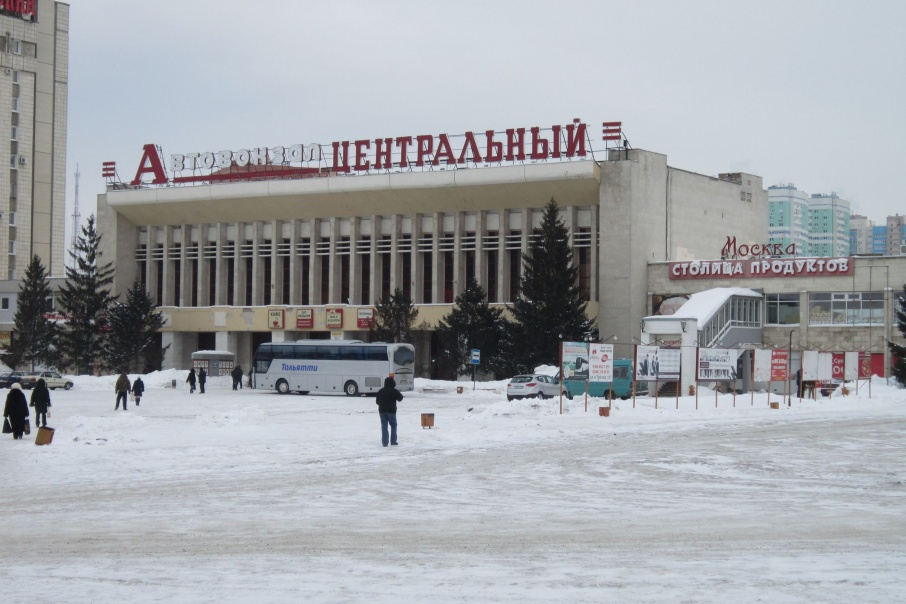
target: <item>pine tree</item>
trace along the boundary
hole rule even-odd
[[[143,285],[137,279],[126,293],[126,302],[115,302],[110,309],[108,316],[109,331],[107,352],[105,359],[105,368],[115,371],[144,372],[150,362],[148,353],[156,341],[157,333],[164,324],[164,318],[157,308],[152,298]]]
[[[60,339],[66,363],[79,374],[90,374],[94,364],[103,362],[106,352],[107,313],[114,299],[109,288],[113,281],[114,270],[112,262],[99,266],[100,255],[99,247],[101,236],[96,232],[95,217],[91,215],[78,238],[74,249],[69,252],[75,267],[66,267],[66,280],[60,292],[61,307],[67,317],[67,328]]]
[[[403,343],[411,342],[411,331],[418,312],[411,298],[397,288],[389,298],[380,300],[376,305],[376,317],[369,331],[369,339],[373,342]]]
[[[469,373],[471,369],[471,349],[479,349],[481,356],[481,368],[486,372],[499,373],[506,369],[509,364],[504,351],[508,326],[502,310],[489,305],[485,291],[478,282],[472,279],[465,290],[455,298],[453,310],[439,321],[437,332],[440,348],[434,356],[434,361],[442,372],[449,373],[451,378],[459,374]]]
[[[578,280],[579,269],[573,262],[573,254],[569,244],[569,231],[559,217],[559,208],[553,197],[545,207],[540,228],[536,229],[527,254],[523,254],[523,273],[520,280],[520,291],[511,308],[515,321],[512,338],[512,358],[517,371],[527,372],[542,364],[558,365],[560,341],[583,341],[587,337],[597,338],[597,325],[586,317],[587,302],[581,298]]]
[[[4,363],[13,368],[27,364],[32,371],[37,364],[55,367],[55,354],[56,324],[44,316],[49,311],[52,292],[46,271],[39,257],[35,254],[27,267],[25,277],[20,287],[14,319],[14,329],[9,347],[3,357]]]
[[[898,345],[892,342],[888,342],[890,353],[896,357],[892,368],[892,372],[897,381],[902,385],[906,387],[906,346]],[[897,327],[903,336],[906,337],[906,285],[904,285],[902,294],[899,298],[895,313]]]

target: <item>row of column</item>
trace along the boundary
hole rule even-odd
[[[426,262],[431,262],[430,303],[444,302],[445,285],[443,237],[453,235],[453,296],[460,294],[466,286],[464,235],[474,233],[474,276],[487,291],[489,270],[496,271],[497,294],[493,302],[509,302],[509,252],[506,248],[507,236],[518,230],[521,254],[528,250],[534,209],[476,211],[474,231],[465,229],[466,212],[453,214],[453,232],[445,232],[444,220],[450,213],[416,214],[411,216],[411,232],[403,233],[403,215],[338,218],[236,223],[236,237],[228,238],[229,223],[149,227],[144,257],[146,289],[163,306],[192,307],[194,298],[199,306],[229,306],[228,286],[232,281],[232,306],[261,306],[266,304],[265,285],[270,289],[269,305],[319,305],[348,303],[341,295],[341,255],[349,255],[349,300],[354,304],[373,304],[382,297],[382,261],[390,261],[390,293],[397,288],[409,291],[415,304],[425,303],[428,298],[422,287]],[[598,240],[598,207],[592,205],[589,237],[591,249],[591,300],[597,299]],[[482,249],[488,231],[488,217],[498,213],[497,243],[496,267],[488,267],[488,250]],[[578,230],[578,207],[568,206],[561,211],[571,237],[570,244],[576,251],[575,235]],[[322,266],[325,258],[329,264],[327,299],[322,299]],[[390,253],[383,252],[384,230],[389,220]],[[430,234],[431,238],[430,254],[420,250],[419,241]],[[410,252],[399,252],[399,244],[404,235],[410,236]],[[368,253],[357,253],[362,237],[370,237]],[[410,274],[404,274],[402,255],[411,253]],[[242,250],[252,248],[251,274],[246,270],[247,260]],[[308,271],[307,296],[303,295],[303,269],[306,262]],[[209,262],[216,266],[212,301]],[[318,242],[328,242],[328,255],[318,255]],[[363,292],[362,271],[369,271],[368,292]],[[284,295],[284,270],[289,270],[288,296]],[[344,220],[349,222],[348,242],[342,239]],[[518,214],[519,229],[509,227],[513,214]],[[423,218],[431,217],[432,230],[424,230]],[[230,280],[229,248],[232,243],[233,274]],[[247,280],[251,278],[251,304],[247,304]],[[362,232],[364,219],[371,222],[370,234]],[[214,257],[206,258],[206,248],[214,245]],[[345,243],[348,251],[338,254],[340,243]],[[309,226],[307,237],[303,237],[306,220]],[[189,259],[189,248],[198,249]],[[270,239],[268,249],[261,248]],[[268,256],[271,264],[266,272]]]

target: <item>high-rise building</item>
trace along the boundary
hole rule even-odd
[[[769,210],[768,225],[769,244],[781,244],[783,249],[788,249],[790,244],[795,244],[796,254],[800,256],[808,255],[809,241],[809,204],[808,195],[804,192],[797,190],[793,184],[770,186],[768,190]]]
[[[877,255],[886,255],[887,245],[887,227],[884,225],[877,225],[872,227],[872,244],[871,253]]]
[[[836,193],[809,195],[790,184],[772,186],[768,188],[769,204],[769,244],[779,244],[785,250],[794,243],[796,256],[846,256],[850,254],[850,203],[840,198]]]
[[[828,194],[813,194],[809,199],[809,256],[845,256],[849,254],[850,216],[851,212],[849,202],[840,198],[836,193]]]
[[[850,255],[866,255],[872,253],[872,239],[874,222],[864,216],[853,214],[850,218]]]
[[[66,147],[68,86],[69,4],[47,0],[19,0],[15,2],[4,2],[0,11],[0,133],[5,133],[8,142],[2,159],[8,163],[8,169],[0,170],[0,280],[19,280],[23,275],[32,255],[40,257],[51,277],[64,276]]]
[[[886,249],[885,251],[886,255],[900,255],[906,252],[906,216],[898,215],[888,217],[886,223]]]

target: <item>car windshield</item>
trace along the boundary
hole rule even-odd
[[[531,381],[534,379],[533,376],[516,376],[510,381],[513,383],[526,383]]]

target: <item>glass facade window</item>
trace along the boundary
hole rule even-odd
[[[856,325],[883,324],[884,320],[883,313],[883,292],[817,292],[809,294],[809,325]]]
[[[766,325],[797,325],[800,321],[800,294],[765,294],[766,318]]]

